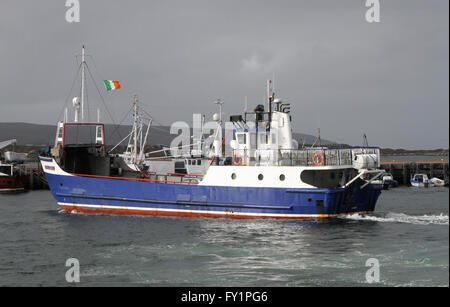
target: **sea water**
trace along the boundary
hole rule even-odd
[[[70,214],[59,210],[49,191],[44,190],[12,195],[0,195],[0,286],[64,286],[74,285],[66,281],[67,259],[74,258],[79,262],[80,279],[77,285],[90,286],[274,286],[449,286],[449,188],[425,188],[399,187],[381,193],[374,215],[357,215],[320,221],[282,220],[241,220],[227,219],[115,216]],[[366,274],[371,267],[365,265],[369,258],[379,262],[379,282],[367,283]]]

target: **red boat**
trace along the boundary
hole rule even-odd
[[[25,190],[26,176],[14,174],[14,168],[12,164],[2,164],[0,161],[0,193],[4,193],[21,192]]]

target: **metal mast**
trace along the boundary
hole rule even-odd
[[[82,68],[81,76],[82,80],[81,78],[81,121],[84,122],[84,108],[85,90],[85,79],[86,81],[85,74],[85,64],[86,66],[85,57],[85,47],[83,44],[82,49],[82,55],[81,70]]]
[[[138,99],[136,95],[134,97],[134,104],[133,102],[134,110],[134,122],[133,126],[134,134],[133,155],[133,162],[136,163],[137,163],[137,154],[138,130]]]
[[[269,131],[270,131],[272,115],[272,103],[274,99],[273,87],[272,80],[268,80],[267,83],[267,95],[268,113],[268,117],[269,127],[268,125]]]

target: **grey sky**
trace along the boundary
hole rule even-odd
[[[84,43],[94,61],[87,62],[117,123],[131,107],[132,94],[138,94],[141,101],[157,121],[166,124],[181,120],[191,122],[193,113],[205,113],[210,118],[217,108],[212,102],[219,97],[225,102],[224,111],[228,115],[243,111],[244,97],[248,95],[249,107],[261,103],[265,94],[265,82],[275,74],[275,92],[291,105],[295,132],[314,134],[320,126],[322,138],[358,145],[362,143],[362,135],[366,132],[370,145],[395,148],[449,148],[449,0],[381,0],[381,23],[365,22],[365,0],[337,1],[279,1],[219,0],[148,1],[81,0],[81,22],[68,24],[65,19],[65,0],[1,0],[0,8],[0,122],[23,122],[53,124],[57,121],[77,71],[76,56]],[[123,88],[113,93],[105,93],[102,79],[119,80]],[[88,87],[89,104],[92,108],[100,102],[95,86]],[[103,109],[102,118],[110,122],[109,116]]]

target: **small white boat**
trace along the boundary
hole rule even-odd
[[[386,174],[382,174],[379,179],[373,180],[371,184],[380,185],[384,190],[388,190],[391,187],[396,187],[398,186],[398,182],[393,178],[392,174],[388,173],[384,173]]]
[[[434,177],[430,179],[431,183],[432,181],[434,185],[434,187],[444,187],[445,185],[445,181],[436,177]]]
[[[26,153],[20,153],[9,151],[7,151],[4,153],[4,157],[6,162],[15,163],[22,163],[26,161],[27,155]]]
[[[26,159],[28,154],[24,153],[19,153],[12,151],[6,151],[2,154],[4,155],[4,160],[7,162],[16,164],[21,163],[23,163]],[[6,147],[10,145],[14,145],[18,142],[17,141],[16,139],[13,139],[9,140],[0,142],[0,149],[6,148]]]
[[[411,186],[416,187],[434,187],[435,185],[433,181],[429,179],[427,175],[425,174],[415,174],[411,180],[410,179]]]

